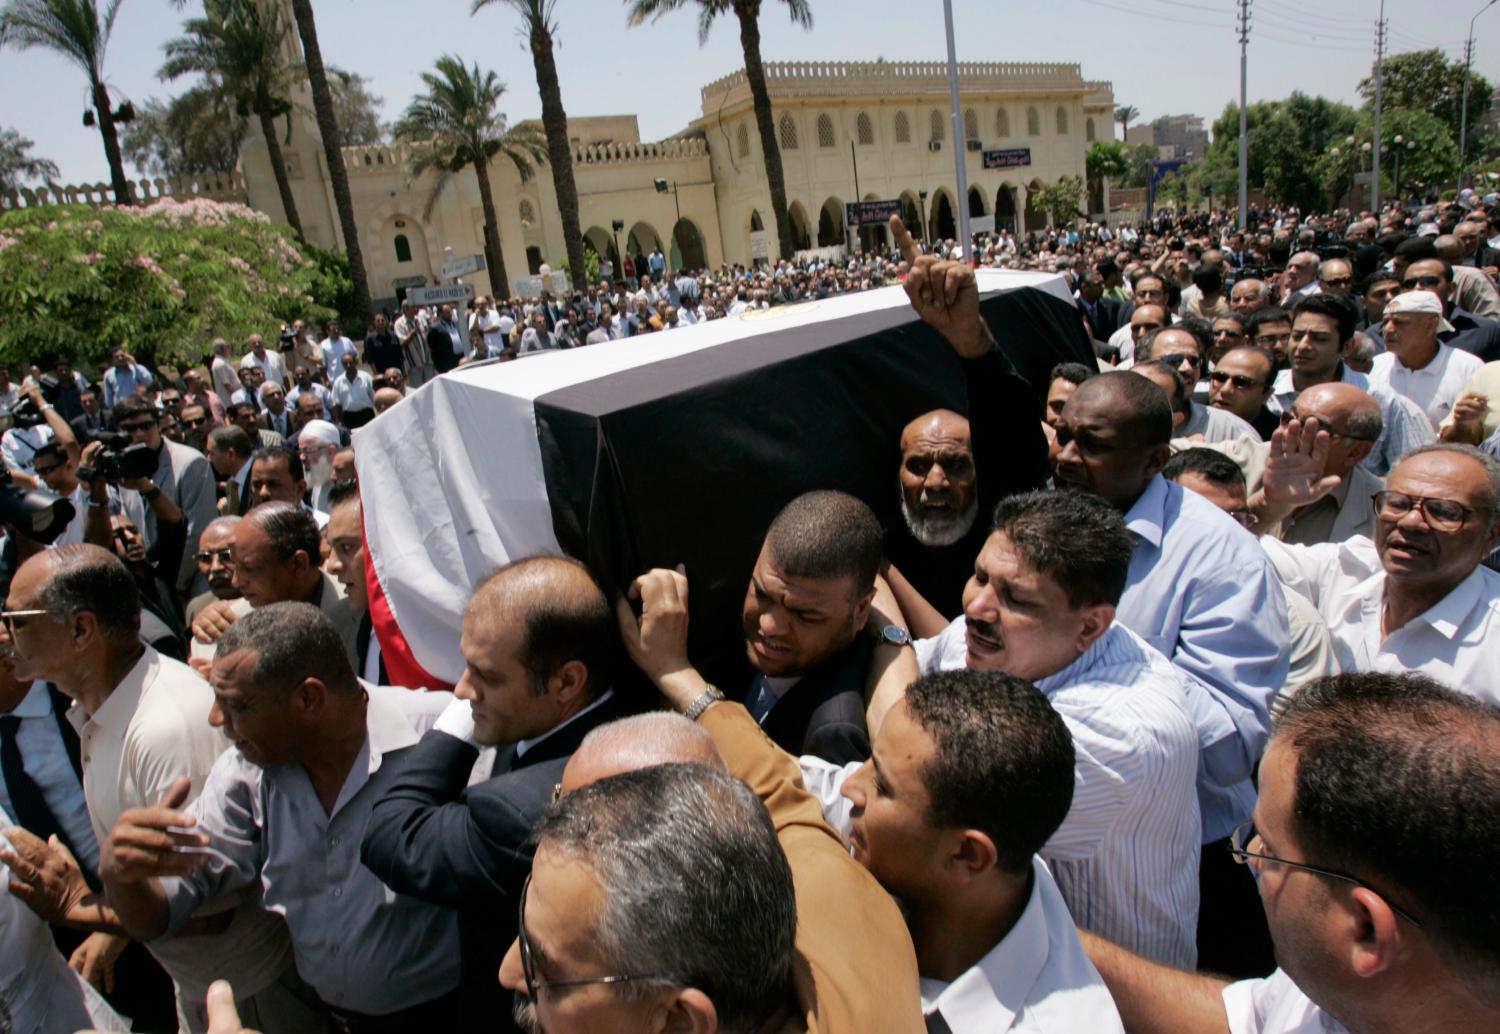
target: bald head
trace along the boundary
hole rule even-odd
[[[376,413],[382,413],[401,401],[404,397],[401,391],[393,387],[382,387],[375,391],[373,397]]]
[[[1303,391],[1298,397],[1294,406],[1294,413],[1299,420],[1317,419],[1321,427],[1333,436],[1325,466],[1325,475],[1343,476],[1370,453],[1382,427],[1382,406],[1371,395],[1350,384],[1336,382],[1318,385]]]
[[[906,425],[902,432],[900,443],[904,453],[916,439],[924,437],[934,437],[962,442],[966,448],[970,441],[970,428],[968,419],[960,414],[950,410],[938,409],[921,415]]]
[[[703,764],[724,770],[725,762],[706,729],[680,714],[658,711],[628,717],[599,726],[589,733],[571,757],[564,771],[561,785],[565,793],[612,776],[661,764]]]
[[[1169,444],[1172,432],[1172,412],[1170,400],[1166,392],[1151,380],[1127,370],[1105,372],[1088,380],[1076,390],[1068,406],[1107,414],[1124,438],[1135,446],[1150,447]]]

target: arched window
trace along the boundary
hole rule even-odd
[[[860,112],[857,117],[856,124],[857,143],[863,147],[873,145],[874,141],[873,123],[867,112]]]
[[[996,110],[995,121],[995,132],[997,137],[1005,138],[1010,136],[1010,125],[1008,113],[1003,107]]]
[[[897,111],[894,120],[894,134],[897,143],[911,143],[911,138],[909,120],[907,114],[903,111]]]
[[[1086,119],[1085,128],[1086,142],[1094,142],[1096,135],[1095,120],[1091,117]]]
[[[789,113],[784,113],[778,123],[778,136],[781,149],[786,150],[798,150],[798,135],[796,125]]]
[[[1063,106],[1059,105],[1055,111],[1056,130],[1058,135],[1067,135],[1069,128],[1068,115],[1067,111]]]
[[[412,258],[410,244],[407,236],[403,234],[397,234],[393,241],[396,260],[399,263],[411,262]]]
[[[1034,106],[1027,109],[1027,132],[1029,136],[1040,136],[1040,119],[1038,110]]]
[[[748,157],[750,152],[750,144],[748,128],[747,124],[741,123],[737,135],[737,148],[738,156],[742,158]]]
[[[943,115],[935,109],[930,112],[929,119],[929,130],[930,140],[935,141],[942,141],[944,138],[944,124]]]
[[[832,148],[835,143],[834,127],[831,118],[826,114],[820,114],[816,122],[818,146],[822,148]]]
[[[530,200],[524,199],[519,202],[518,208],[520,221],[524,224],[529,224],[535,222],[535,215],[533,206]]]
[[[965,136],[967,140],[976,140],[980,138],[979,127],[977,113],[971,108],[965,110],[964,115],[964,126]]]

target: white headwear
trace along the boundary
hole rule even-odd
[[[1383,315],[1411,313],[1436,316],[1438,320],[1438,333],[1452,332],[1455,328],[1444,317],[1442,303],[1438,296],[1428,290],[1407,290],[1388,301],[1383,311]]]

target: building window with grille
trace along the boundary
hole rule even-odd
[[[744,158],[748,157],[750,152],[750,144],[748,128],[746,124],[742,123],[739,127],[737,134],[737,151],[739,157]]]
[[[930,112],[929,119],[929,124],[930,140],[935,141],[942,141],[944,138],[944,122],[942,114],[935,109]]]
[[[1027,131],[1028,135],[1033,137],[1040,136],[1040,119],[1038,110],[1034,107],[1029,107],[1027,111]]]
[[[835,143],[834,127],[831,118],[826,114],[820,114],[816,120],[818,145],[821,148],[832,148]]]
[[[857,117],[856,124],[857,143],[862,146],[869,146],[874,144],[873,122],[867,112],[860,112]]]
[[[1069,131],[1069,123],[1067,110],[1063,106],[1059,105],[1055,111],[1056,130],[1058,135],[1066,135]]]
[[[1096,129],[1095,122],[1093,118],[1086,119],[1085,128],[1086,142],[1093,142],[1096,137]]]
[[[394,237],[393,244],[397,263],[406,263],[411,261],[412,257],[410,245],[408,237],[403,234],[399,234]]]
[[[519,203],[519,215],[520,221],[524,224],[530,224],[535,222],[534,208],[530,200],[523,199]]]
[[[798,137],[796,125],[789,113],[785,113],[778,122],[778,136],[780,148],[784,150],[798,150]]]
[[[978,140],[980,137],[977,113],[971,108],[964,111],[964,122],[965,136],[967,140]]]
[[[996,111],[995,122],[995,132],[998,138],[1006,138],[1010,136],[1010,126],[1008,114],[1006,110],[1002,108]]]
[[[898,111],[895,116],[894,123],[894,135],[897,143],[911,143],[911,138],[909,120],[907,114],[903,111]]]

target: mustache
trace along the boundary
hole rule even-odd
[[[545,1034],[537,1017],[534,1003],[525,993],[518,991],[513,993],[512,1017],[517,1027],[527,1034]]]
[[[991,623],[970,618],[966,616],[965,621],[967,629],[996,642],[1002,642],[999,628]]]

